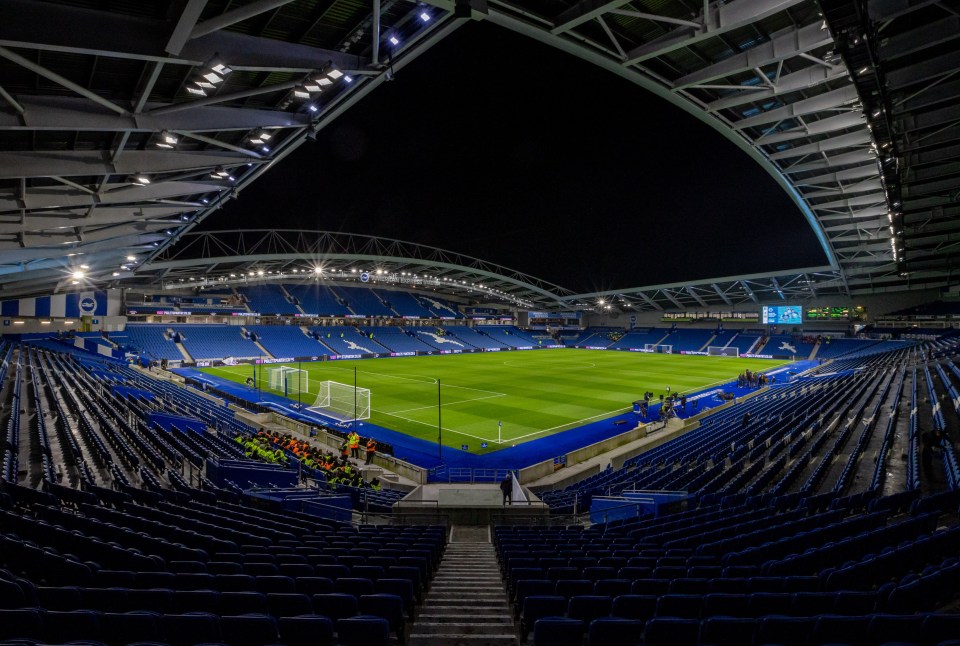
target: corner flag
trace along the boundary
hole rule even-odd
[[[499,421],[498,422],[498,444],[502,443],[501,437],[502,429],[502,420],[501,420]]]

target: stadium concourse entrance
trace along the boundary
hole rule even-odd
[[[419,486],[394,506],[394,515],[422,515],[426,513],[435,513],[448,519],[451,525],[483,525],[498,524],[522,518],[527,521],[549,516],[549,507],[528,489],[520,484],[514,475],[510,474],[511,481],[509,503],[505,498],[499,482],[466,484],[448,483],[430,483]]]

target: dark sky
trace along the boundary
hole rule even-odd
[[[319,133],[316,143],[307,142],[206,221],[203,228],[301,228],[370,234],[432,245],[485,259],[584,292],[824,264],[825,259],[812,230],[781,188],[750,158],[714,130],[635,85],[569,55],[488,24],[470,23],[425,53]]]

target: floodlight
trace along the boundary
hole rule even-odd
[[[72,272],[72,276],[75,280],[79,280],[84,279],[85,275],[84,271],[80,270],[76,270]]]
[[[399,41],[400,42],[396,36],[392,36],[388,39],[390,43],[395,46],[399,45]]]
[[[311,104],[309,106],[308,104],[308,109],[310,112],[314,112],[314,113],[318,111],[318,109],[315,105]]]
[[[430,14],[426,12],[422,12],[419,17],[424,23],[428,22],[431,18]]]
[[[194,83],[201,88],[206,89],[213,89],[217,86],[205,80],[199,80]]]
[[[139,173],[131,177],[133,182],[139,185],[147,185],[151,183],[150,178],[144,174]]]
[[[352,83],[353,79],[351,76],[347,75],[344,78],[345,82],[348,83]]]
[[[89,265],[83,264],[81,264],[80,267],[82,270],[86,270],[89,269]]]
[[[293,89],[293,93],[296,98],[306,99],[310,99],[310,93],[305,87],[299,86]]]
[[[313,273],[318,275],[323,273],[323,268],[319,266],[317,266],[313,268]]]
[[[329,86],[333,84],[333,80],[327,77],[320,77],[316,79],[316,82],[319,86],[324,87]]]
[[[317,93],[321,91],[320,84],[316,81],[307,81],[303,86],[303,88],[312,93]]]
[[[213,176],[219,178],[224,178],[229,176],[229,172],[225,170],[222,166],[217,166],[211,174]]]
[[[190,94],[201,96],[207,96],[206,92],[202,88],[191,86],[187,86],[186,89]]]
[[[264,274],[264,270],[260,269],[262,270],[258,270],[257,273],[258,276],[263,276]]]
[[[265,153],[269,153],[270,152],[270,148],[266,146],[261,147],[261,151]]]
[[[215,61],[210,63],[210,69],[211,69],[218,74],[225,76],[231,73],[233,70],[221,62]]]
[[[112,272],[112,276],[115,277],[117,277],[121,274],[118,272]]]
[[[202,73],[202,77],[206,79],[209,83],[216,84],[222,83],[224,79],[215,72]]]
[[[339,79],[340,77],[344,76],[343,72],[335,68],[331,68],[327,73],[327,75],[330,79],[335,80]]]

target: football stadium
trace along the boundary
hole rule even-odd
[[[960,76],[960,7],[955,0],[557,0],[371,0],[0,0],[0,634],[0,644],[387,646],[944,646],[960,643]]]

